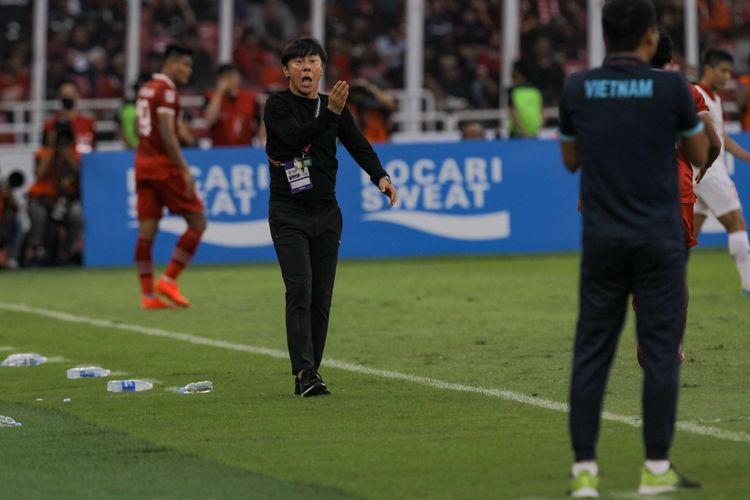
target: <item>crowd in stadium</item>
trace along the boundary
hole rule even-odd
[[[426,2],[425,37],[426,82],[446,107],[497,108],[501,31],[501,0],[431,0]],[[47,96],[53,98],[61,81],[73,79],[79,86],[82,97],[121,97],[129,86],[124,81],[127,1],[123,0],[50,0],[48,39]],[[403,87],[404,42],[404,0],[344,0],[326,3],[326,47],[330,54],[328,80],[363,77],[384,88]],[[521,0],[522,57],[527,58],[532,71],[532,83],[543,89],[546,104],[555,104],[562,76],[586,65],[586,0]],[[309,29],[309,3],[277,0],[249,0],[235,2],[235,60],[247,85],[259,91],[273,90],[284,84],[277,59],[285,41]],[[212,68],[216,67],[218,44],[218,0],[152,0],[143,2],[141,28],[142,68],[147,71],[158,65],[158,53],[171,41],[179,41],[196,51],[196,70],[190,89],[200,94],[212,84]],[[28,100],[30,88],[32,0],[14,0],[2,6],[0,64],[0,100]],[[750,51],[750,1],[699,0],[702,44],[719,45],[745,53]],[[676,0],[657,0],[660,23],[676,41],[676,60],[683,60],[683,2]],[[738,68],[747,70],[743,56]]]
[[[434,93],[439,110],[496,109],[502,92],[509,92],[516,137],[519,126],[513,105],[513,91],[521,85],[539,90],[545,106],[556,106],[567,75],[586,66],[586,0],[521,0],[521,58],[514,67],[514,88],[500,89],[502,0],[430,0],[425,3],[425,87]],[[214,117],[229,86],[242,104],[232,119],[249,122],[241,132],[243,144],[263,142],[260,118],[265,94],[286,87],[279,57],[286,41],[309,31],[310,3],[275,0],[235,1],[233,61],[218,61],[218,0],[143,0],[141,20],[141,80],[159,70],[163,48],[175,41],[193,50],[194,70],[189,87],[181,90],[184,95],[205,96],[205,107],[192,109],[192,118],[203,117],[203,130],[197,132],[218,146],[234,126],[226,125],[224,133]],[[85,128],[86,140],[76,137],[74,155],[54,155],[55,141],[68,136],[68,129],[56,130],[56,114],[45,126],[45,144],[37,154],[37,165],[62,160],[74,168],[78,154],[95,147],[94,118],[65,109],[63,93],[73,93],[75,98],[124,98],[122,108],[108,112],[120,123],[122,141],[130,148],[136,144],[124,123],[133,119],[133,82],[125,82],[127,0],[49,0],[48,25],[46,98],[59,99],[76,136]],[[326,2],[327,81],[346,80],[353,84],[349,104],[367,138],[374,142],[387,141],[394,125],[388,120],[398,103],[383,90],[402,88],[405,58],[405,2],[401,0],[344,0]],[[6,181],[0,215],[5,221],[1,234],[11,265],[76,261],[81,224],[77,196],[67,194],[62,205],[54,199],[33,203],[44,187],[32,188],[29,214],[32,222],[46,220],[56,209],[60,227],[52,229],[32,224],[24,248],[14,240],[9,215],[14,208]],[[31,79],[33,1],[27,0],[0,1],[0,104],[30,99]],[[741,111],[748,110],[743,125],[750,127],[750,107],[743,86],[750,87],[746,62],[750,49],[750,0],[699,0],[701,45],[721,46],[735,53]],[[684,64],[683,4],[678,0],[656,0],[660,24],[675,40],[675,63]],[[187,145],[196,141],[188,126],[181,137]],[[0,123],[10,123],[12,114],[0,111]],[[14,134],[0,135],[0,143],[15,142]]]

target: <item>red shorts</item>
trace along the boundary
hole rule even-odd
[[[681,203],[681,211],[683,226],[685,230],[686,238],[686,242],[689,249],[699,244],[698,241],[695,237],[694,230],[694,204],[690,203]]]
[[[181,176],[174,176],[164,180],[136,180],[137,204],[138,220],[159,219],[163,216],[163,208],[167,207],[172,214],[179,215],[204,211],[203,203],[197,194],[186,195],[186,186]]]

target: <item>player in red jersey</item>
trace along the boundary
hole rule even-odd
[[[206,219],[202,202],[195,191],[194,180],[179,145],[178,128],[182,113],[176,84],[186,85],[192,72],[192,51],[176,45],[169,45],[164,54],[162,72],[157,74],[140,89],[136,102],[139,143],[135,158],[135,169],[139,234],[135,252],[135,258],[143,296],[141,304],[144,309],[160,309],[172,306],[159,298],[154,292],[164,295],[179,306],[188,307],[190,303],[180,292],[176,279],[195,252],[206,227]],[[171,213],[181,215],[189,226],[177,243],[172,258],[163,275],[154,288],[153,274],[152,247],[165,206]]]
[[[694,205],[697,199],[693,187],[693,169],[691,164],[685,157],[681,148],[677,148],[676,156],[680,187],[680,203],[683,226],[685,231],[686,245],[688,250],[698,244],[694,231]],[[709,113],[709,108],[703,97],[693,84],[688,83],[696,108],[697,114],[704,125],[704,130],[709,139],[710,145],[708,162],[702,167],[695,181],[699,183],[719,154],[721,146],[721,142]],[[656,53],[650,62],[655,68],[664,69],[672,62],[672,40],[666,33],[660,33],[659,43]],[[638,344],[636,351],[639,364],[643,367],[643,352]],[[678,354],[681,364],[685,358],[684,353],[681,348]],[[632,307],[636,309],[635,298]],[[687,321],[687,309],[684,316]]]

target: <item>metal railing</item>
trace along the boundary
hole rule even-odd
[[[0,102],[0,112],[12,117],[10,123],[0,123],[0,135],[13,134],[15,138],[15,145],[29,145],[34,146],[38,145],[42,130],[35,130],[32,118],[32,113],[36,108],[33,101]],[[115,134],[117,130],[116,113],[124,101],[119,98],[106,98],[102,99],[83,99],[78,102],[77,109],[94,115],[96,119],[94,130],[97,135],[108,134]],[[186,96],[181,99],[183,107],[190,108],[199,108],[203,106],[204,100],[203,96]],[[59,110],[61,104],[56,100],[48,100],[43,102],[42,109],[46,116]],[[203,120],[198,120],[195,125],[200,126]]]
[[[397,100],[397,110],[390,117],[396,131],[409,130],[409,125],[416,121],[419,129],[428,132],[445,132],[449,133],[459,131],[462,123],[474,121],[495,125],[498,136],[504,136],[508,117],[506,109],[467,109],[452,111],[438,110],[435,95],[427,89],[417,98],[422,111],[415,119],[407,110],[414,97],[405,90],[399,89],[387,92]],[[35,108],[32,100],[19,102],[0,102],[0,112],[10,116],[11,123],[0,123],[0,135],[14,134],[15,143],[1,147],[38,146],[41,130],[35,130],[31,117]],[[78,101],[78,109],[92,114],[96,117],[95,132],[98,136],[110,136],[112,141],[99,141],[100,149],[117,149],[122,146],[115,135],[117,131],[115,116],[124,100],[117,98],[108,99],[86,99]],[[727,128],[734,129],[740,119],[740,110],[734,101],[726,101],[723,106],[728,119]],[[204,106],[204,96],[189,95],[182,97],[181,101],[184,108],[199,110]],[[554,126],[558,117],[558,107],[548,107],[543,109],[542,114],[547,126]],[[60,103],[55,100],[44,101],[43,108],[45,115],[60,110]],[[197,132],[205,131],[206,125],[202,117],[196,116],[191,122],[191,128]],[[263,104],[268,96],[260,95],[259,100]]]
[[[11,118],[10,123],[0,123],[0,135],[13,134],[15,141],[11,146],[38,146],[41,136],[41,130],[36,130],[32,118],[32,113],[36,108],[33,101],[4,102],[0,100],[0,113],[4,113]],[[107,98],[105,99],[83,99],[77,102],[77,109],[83,112],[90,113],[96,118],[95,125],[95,132],[98,138],[108,135],[112,136],[116,134],[118,126],[115,118],[117,111],[123,104],[123,100],[119,98]],[[437,105],[434,94],[426,88],[421,95],[416,97],[420,107],[429,116],[441,116],[436,110]],[[181,96],[181,103],[184,108],[192,110],[201,110],[205,103],[205,97],[198,95]],[[405,90],[392,90],[387,92],[396,100],[398,109],[406,109],[408,104],[416,99]],[[60,103],[56,100],[48,100],[43,102],[42,109],[45,116],[60,110]],[[205,122],[199,114],[191,120],[191,128],[198,132],[207,130]],[[118,141],[112,144],[105,140],[103,149],[112,149]],[[260,94],[258,99],[262,106],[265,102],[267,95]],[[433,128],[438,126],[440,118],[427,124]],[[102,142],[98,141],[101,147]]]

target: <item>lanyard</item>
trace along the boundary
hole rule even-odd
[[[318,118],[318,117],[320,113],[321,103],[321,99],[319,95],[318,94],[317,100],[316,107],[314,115],[314,118]],[[308,156],[312,144],[308,144],[308,145],[304,147],[302,151],[303,157]]]

